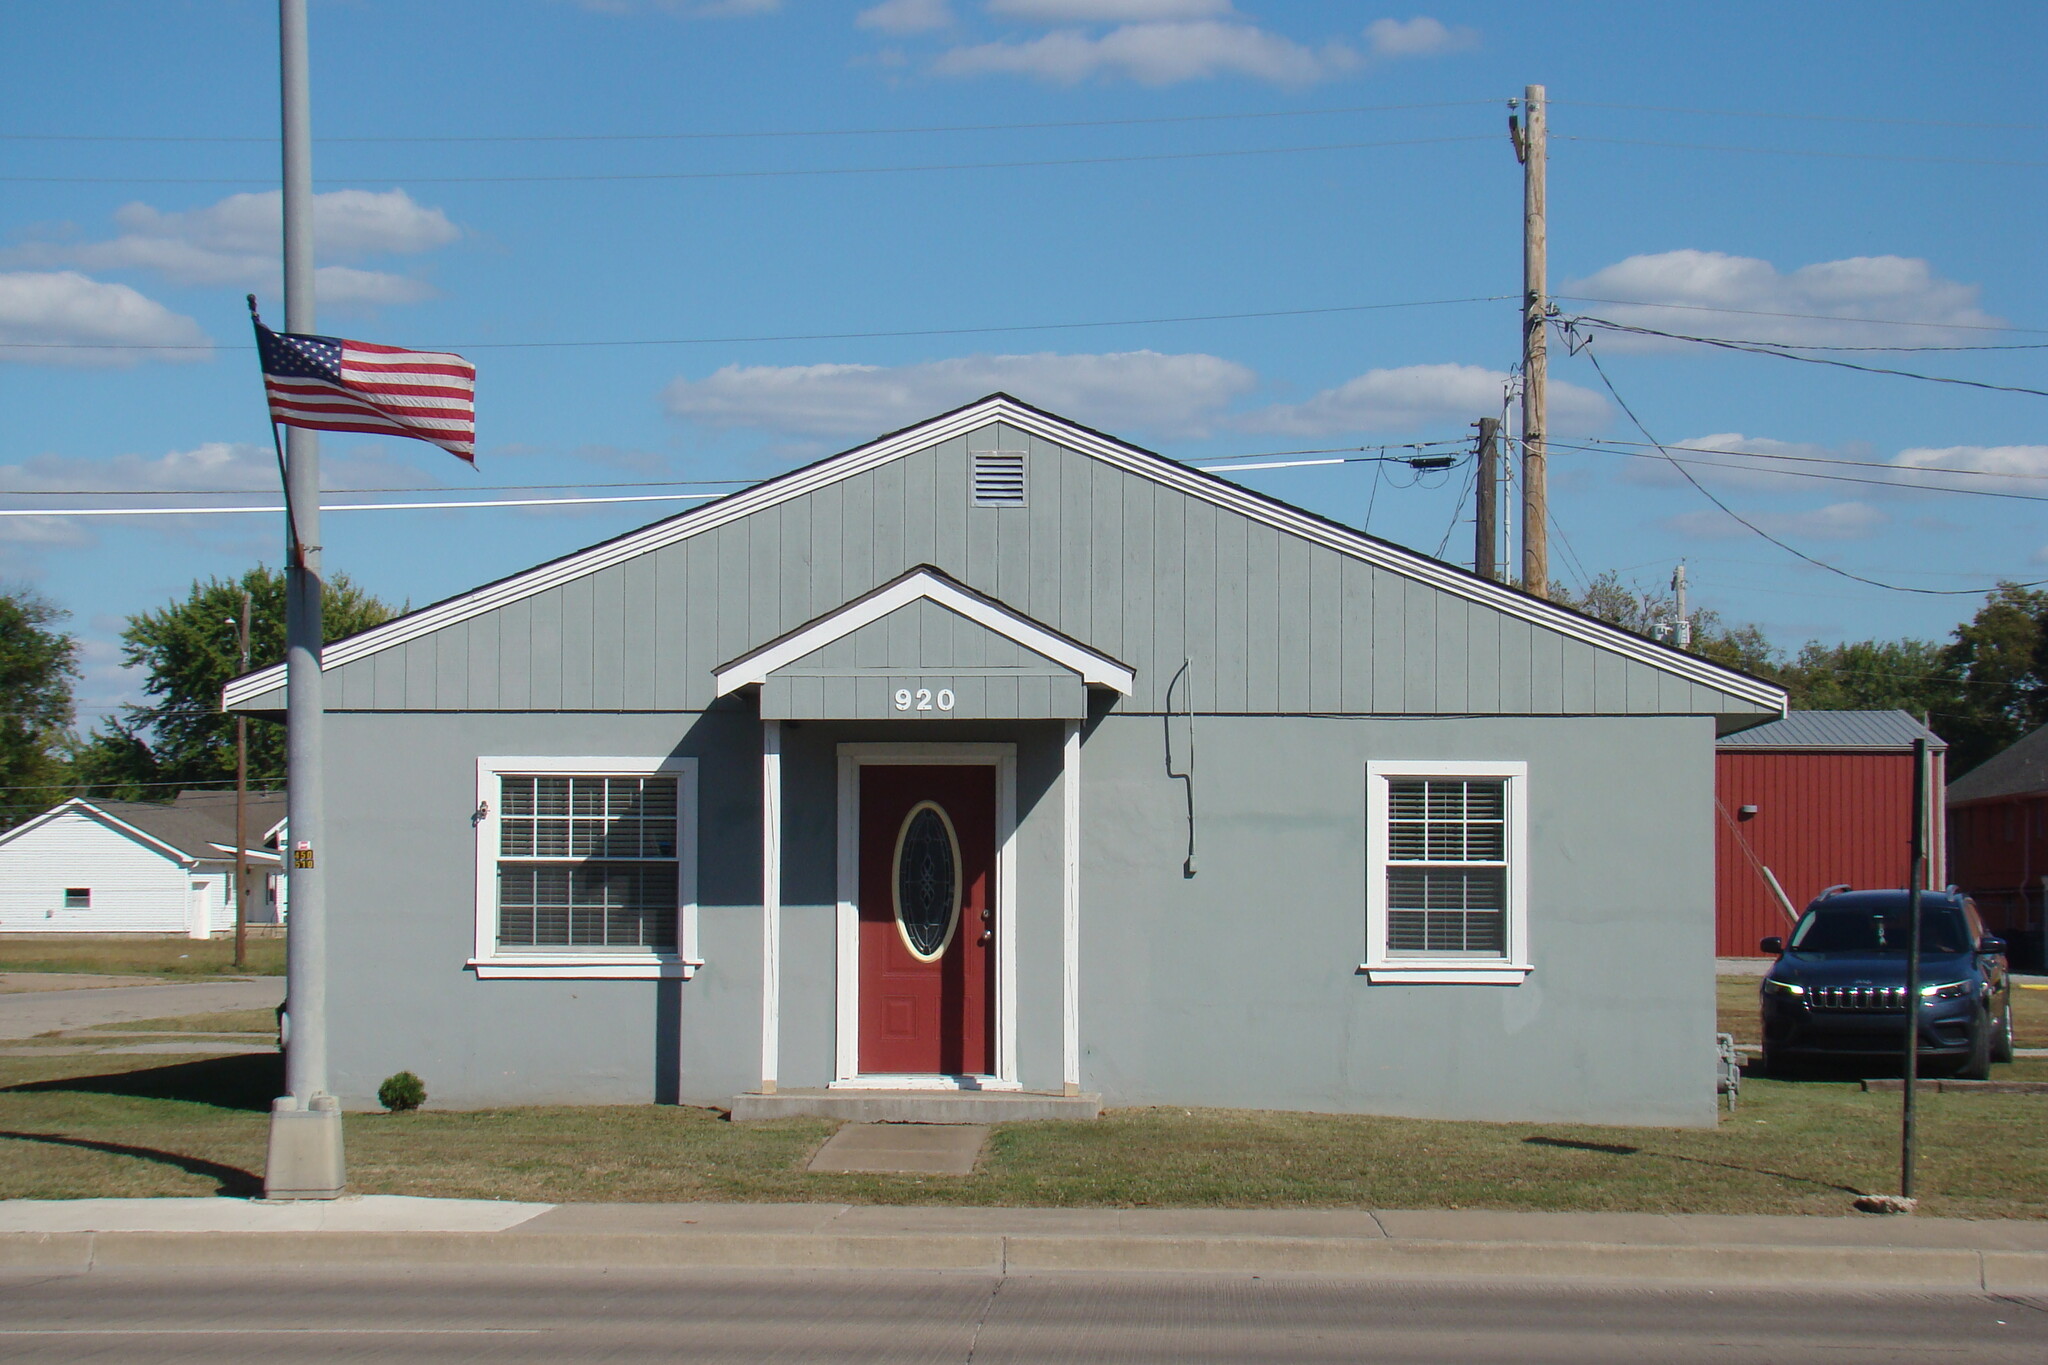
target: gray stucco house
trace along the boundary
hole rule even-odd
[[[698,508],[378,626],[326,649],[332,1070],[345,1105],[367,1106],[381,1077],[409,1067],[442,1104],[732,1102],[736,1095],[978,1090],[1154,1103],[1487,1118],[1703,1125],[1714,1113],[1714,738],[1783,713],[1777,689],[996,395]],[[274,714],[283,705],[281,667],[230,684],[230,708]]]

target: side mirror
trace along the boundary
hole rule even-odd
[[[1780,955],[1784,950],[1783,938],[1776,936],[1770,936],[1760,940],[1759,948],[1761,952],[1772,955]]]
[[[1987,936],[1979,941],[1977,948],[1978,954],[1989,955],[2001,955],[2007,952],[2007,942],[2002,938],[1995,936]]]

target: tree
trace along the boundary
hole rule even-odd
[[[1622,580],[1618,572],[1609,569],[1593,579],[1583,594],[1576,594],[1563,584],[1552,585],[1552,600],[1642,636],[1672,642],[1678,607],[1671,593]],[[1688,612],[1691,626],[1689,651],[1722,665],[1774,680],[1778,678],[1782,660],[1756,625],[1727,626],[1718,613],[1710,609],[1695,609]]]
[[[123,635],[125,663],[147,670],[143,688],[155,704],[126,708],[122,718],[108,721],[81,746],[74,762],[77,779],[86,789],[119,797],[164,799],[182,784],[215,784],[232,780],[235,771],[234,720],[220,710],[221,687],[240,672],[237,628],[244,590],[251,595],[251,669],[282,661],[285,653],[285,581],[283,573],[259,566],[238,578],[195,582],[188,596],[157,611],[132,616]],[[326,585],[323,601],[323,636],[328,643],[389,620],[394,611],[337,573]],[[284,727],[259,721],[249,727],[251,781],[276,780],[285,772]]]
[[[75,638],[51,627],[69,614],[28,589],[0,590],[0,693],[7,709],[0,713],[0,789],[0,828],[11,827],[64,797],[65,764],[63,755],[74,714],[72,684],[77,675]]]
[[[1868,640],[1830,645],[1809,641],[1784,671],[1783,679],[1795,708],[1813,710],[1903,710],[1913,714],[1947,718],[1954,716],[1961,688],[1944,646],[1934,642],[1908,638],[1895,641]]]
[[[1989,594],[1974,617],[1956,628],[1953,642],[1944,650],[1944,661],[1958,688],[1946,729],[1935,727],[1952,744],[1948,769],[1959,776],[2048,720],[2048,592],[2004,582]]]

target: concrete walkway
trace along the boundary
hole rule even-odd
[[[0,1267],[53,1270],[153,1266],[577,1266],[978,1271],[1004,1274],[1157,1271],[1694,1283],[1777,1286],[1850,1285],[2039,1294],[2048,1291],[2048,1222],[1893,1218],[1329,1210],[1065,1209],[756,1204],[549,1205],[373,1196],[321,1204],[195,1199],[0,1202]]]
[[[50,1032],[145,1020],[233,1010],[274,1008],[284,1000],[283,977],[259,977],[242,979],[0,994],[0,1039],[22,1039]]]

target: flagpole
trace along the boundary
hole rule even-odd
[[[287,813],[290,854],[285,860],[288,880],[286,1094],[273,1103],[265,1179],[266,1198],[337,1198],[345,1186],[341,1117],[328,1083],[324,834],[321,647],[322,574],[317,433],[295,426],[286,430],[284,491],[287,508]],[[308,58],[305,0],[279,0],[285,329],[299,334],[315,331],[315,306]]]

